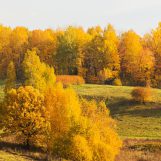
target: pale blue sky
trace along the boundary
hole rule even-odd
[[[25,26],[31,29],[39,28],[43,29],[47,28],[51,28],[55,29],[59,27],[65,27],[69,25],[79,26],[83,26],[85,29],[91,26],[102,25],[100,26],[105,27],[109,22],[114,26],[119,33],[129,29],[133,29],[140,34],[143,34],[150,31],[152,28],[156,27],[159,21],[161,21],[161,0],[0,0],[0,23],[9,26],[13,27],[18,26]]]

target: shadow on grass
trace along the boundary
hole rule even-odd
[[[107,104],[107,106],[110,110],[112,116],[114,116],[118,114],[121,115],[130,115],[134,117],[139,116],[144,117],[148,117],[161,118],[161,104],[157,103],[152,103],[140,104],[129,99],[123,98],[125,97],[120,97],[119,99],[118,97],[116,101],[116,99],[110,100],[109,101]]]
[[[161,150],[161,140],[155,139],[156,140],[152,140],[146,139],[148,140],[144,139],[139,139],[141,140],[137,139],[127,139],[125,140],[124,141],[124,149],[126,149],[140,151],[156,152],[159,152],[160,154]]]
[[[109,108],[111,116],[114,117],[118,114],[119,115],[121,116],[125,115],[129,115],[133,117],[141,116],[142,117],[148,117],[161,118],[161,104],[152,102],[150,103],[140,104],[136,102],[133,102],[130,98],[128,99],[125,97],[111,97],[107,98],[103,97],[87,96],[83,96],[80,98],[84,98],[88,100],[92,100],[93,99],[97,101],[97,102],[101,101],[105,101],[107,107]]]
[[[44,161],[45,155],[45,153],[42,148],[33,146],[29,146],[31,147],[28,149],[22,144],[11,143],[9,142],[4,141],[0,141],[0,150],[3,150],[11,154],[17,155],[21,156],[26,157],[33,160],[39,160]],[[37,155],[34,155],[35,152],[37,154],[41,154],[41,156],[44,156],[44,157],[41,157]]]
[[[144,117],[150,117],[157,118],[161,118],[161,108],[153,108],[155,109],[151,108],[153,109],[137,109],[129,111],[122,112],[121,115],[129,115],[133,117],[139,116]]]
[[[161,150],[161,144],[156,144],[152,143],[150,144],[142,144],[132,145],[128,147],[130,150],[144,151],[153,152],[160,152]]]

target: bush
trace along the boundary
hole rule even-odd
[[[77,85],[84,84],[85,83],[84,79],[80,76],[72,75],[59,75],[56,77],[56,81],[58,82],[60,82],[65,86],[67,86],[71,84],[73,85]]]
[[[150,102],[152,100],[151,95],[151,91],[150,87],[138,87],[134,89],[131,94],[133,98],[133,100],[137,102],[142,103]]]
[[[117,79],[114,80],[113,83],[114,86],[122,86],[122,84],[121,80],[117,78]]]
[[[53,147],[53,153],[55,157],[62,158],[71,161],[92,161],[92,150],[91,150],[85,137],[78,135],[71,136],[67,135],[62,137],[61,137],[54,142],[55,143]]]
[[[74,154],[70,156],[72,156],[71,159],[73,160],[80,161],[84,160],[85,161],[91,161],[92,159],[92,153],[89,147],[87,140],[85,139],[86,138],[79,135],[75,135],[72,140],[71,149],[72,147],[72,154]]]
[[[73,90],[69,88],[64,89],[61,85],[57,85],[55,89],[48,89],[45,95],[45,104],[47,111],[47,115],[50,119],[50,123],[51,127],[48,138],[49,138],[48,143],[48,151],[51,151],[54,157],[59,158],[75,161],[114,161],[115,157],[119,152],[119,150],[122,144],[115,130],[115,123],[109,115],[109,111],[103,102],[97,103],[94,101],[89,101],[82,99],[81,101]]]

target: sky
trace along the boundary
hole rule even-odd
[[[139,34],[144,34],[151,31],[151,29],[157,27],[159,21],[161,21],[161,0],[0,0],[0,24],[7,26],[13,27],[18,26],[24,26],[30,29],[38,29],[54,28],[52,29],[60,28],[64,28],[70,25],[77,26],[81,26],[86,29],[89,27],[99,25],[102,27],[106,27],[109,23],[113,25],[118,33],[120,33],[132,29]]]

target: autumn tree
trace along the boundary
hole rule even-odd
[[[6,77],[6,70],[9,62],[12,60],[10,56],[9,57],[10,51],[9,47],[10,41],[10,36],[12,31],[11,28],[0,25],[0,77],[1,79],[5,79]]]
[[[7,71],[7,78],[5,84],[5,91],[7,91],[13,88],[15,88],[16,84],[16,77],[15,66],[13,62],[11,61],[8,66]]]
[[[151,35],[152,39],[151,44],[152,50],[154,54],[155,60],[154,79],[153,77],[154,86],[157,87],[161,87],[161,23],[159,23],[157,28],[153,30],[152,31]]]
[[[96,31],[94,33],[94,29],[90,30],[91,37],[92,37],[90,42],[87,44],[85,52],[85,66],[87,71],[86,74],[86,78],[88,82],[93,81],[90,79],[97,79],[101,78],[101,81],[108,81],[113,80],[119,77],[120,65],[120,61],[118,51],[118,39],[114,29],[111,25],[107,25],[109,26],[103,31],[105,32],[97,32],[97,30],[99,29],[95,28]]]
[[[141,38],[133,31],[129,31],[122,34],[119,49],[119,51],[121,59],[121,75],[124,82],[124,84],[134,84],[130,81],[133,81],[135,84],[135,76],[138,74],[134,71],[138,71],[138,66],[140,62],[140,59],[143,48],[141,42]]]
[[[46,29],[48,30],[32,30],[34,31],[30,32],[29,39],[29,47],[30,49],[35,48],[37,49],[37,53],[40,58],[41,61],[51,66],[52,66],[56,65],[53,63],[55,63],[53,59],[53,54],[54,54],[56,50],[57,40],[57,36],[56,32],[50,29]]]
[[[56,58],[57,68],[56,70],[58,74],[73,75],[83,75],[84,71],[83,67],[82,67],[84,55],[84,46],[88,40],[88,37],[82,28],[68,27],[64,32],[64,33],[58,36],[58,44],[56,54]]]
[[[25,86],[27,87],[20,87],[16,90],[17,89],[11,89],[6,95],[3,103],[5,107],[7,115],[3,122],[4,124],[4,130],[8,133],[15,134],[18,136],[20,136],[23,141],[27,147],[28,147],[35,142],[35,141],[38,136],[42,136],[47,129],[48,125],[46,121],[44,116],[45,114],[44,100],[44,96],[37,90],[30,86]]]
[[[51,67],[50,67],[44,63],[41,62],[38,55],[37,55],[35,50],[33,49],[32,51],[28,50],[25,56],[22,66],[23,66],[24,78],[25,79],[24,84],[26,85],[30,85],[41,91],[43,91],[45,90],[47,86],[53,86],[56,80],[55,74],[54,73],[54,69]]]
[[[155,61],[153,53],[148,49],[143,49],[140,56],[140,60],[138,65],[138,69],[137,67],[135,73],[136,73],[135,78],[138,86],[139,85],[146,86],[150,86],[154,85],[151,83],[153,83],[152,79],[154,74],[154,69]]]
[[[113,80],[114,79],[119,78],[120,70],[120,59],[118,51],[118,45],[119,41],[115,31],[112,25],[108,25],[104,32],[104,49],[105,47],[104,66],[105,68],[110,70],[112,75]]]
[[[92,36],[93,39],[95,37],[103,34],[103,31],[101,27],[99,26],[95,26],[97,27],[92,27],[87,30],[87,33],[91,36]]]
[[[90,42],[88,42],[87,46],[86,44],[85,53],[84,68],[86,69],[86,73],[85,77],[86,81],[91,83],[94,82],[96,83],[97,80],[97,83],[99,79],[98,77],[98,73],[102,70],[103,70],[102,66],[103,62],[103,58],[102,60],[103,54],[103,39],[101,34],[99,34],[94,37],[92,36],[93,37]]]
[[[28,42],[28,38],[29,32],[28,34],[28,29],[24,27],[17,27],[15,28],[14,28],[10,36],[10,44],[9,44],[11,60],[13,60],[14,63],[16,67],[17,75],[17,76],[20,80],[22,76],[21,64],[24,58],[24,55],[27,50]]]

